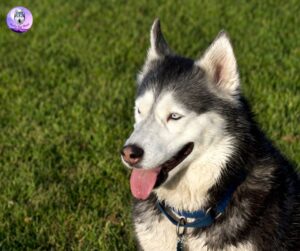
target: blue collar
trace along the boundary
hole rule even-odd
[[[175,213],[180,216],[181,220],[182,218],[186,219],[184,221],[178,220],[173,216],[167,212],[164,202],[160,203],[162,202],[157,201],[157,206],[160,211],[168,218],[170,222],[177,226],[181,226],[185,228],[201,228],[209,226],[221,215],[225,212],[226,208],[228,205],[236,188],[236,186],[229,189],[221,201],[220,200],[214,208],[211,208],[206,211],[200,210],[191,212],[189,211],[179,211],[175,209],[171,208],[168,209],[174,213]],[[186,222],[187,219],[191,219],[194,221],[190,222]]]

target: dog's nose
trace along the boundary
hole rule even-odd
[[[136,145],[132,144],[133,145],[128,145],[123,148],[121,152],[122,155],[125,162],[126,162],[130,165],[132,165],[136,164],[141,161],[142,157],[143,157],[144,151],[143,149]]]

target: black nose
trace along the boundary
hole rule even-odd
[[[124,161],[131,165],[132,165],[136,164],[140,162],[143,156],[144,152],[144,150],[138,146],[133,144],[132,145],[128,145],[123,148],[121,152],[121,153],[123,157]]]

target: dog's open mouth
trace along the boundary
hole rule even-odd
[[[134,197],[144,200],[148,198],[153,188],[157,187],[163,183],[168,177],[168,173],[182,162],[192,151],[194,147],[194,143],[190,142],[183,147],[177,154],[167,161],[158,167],[151,169],[146,169],[138,168],[132,170],[130,181],[131,191]]]

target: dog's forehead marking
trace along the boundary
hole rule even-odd
[[[163,92],[158,98],[156,106],[155,111],[158,115],[163,115],[166,113],[174,112],[179,113],[185,113],[185,109],[184,108],[175,98],[173,92]]]
[[[162,92],[162,93],[158,95],[153,92],[153,90],[148,90],[142,95],[137,98],[135,104],[138,109],[143,113],[148,113],[151,109],[153,107],[155,108],[154,112],[159,115],[163,116],[167,113],[174,112],[181,113],[185,113],[186,109],[175,99],[174,94],[174,93],[170,91],[168,92]]]
[[[154,94],[152,90],[148,90],[142,95],[137,98],[135,102],[136,107],[143,113],[147,113],[151,108],[153,105],[155,99]]]

